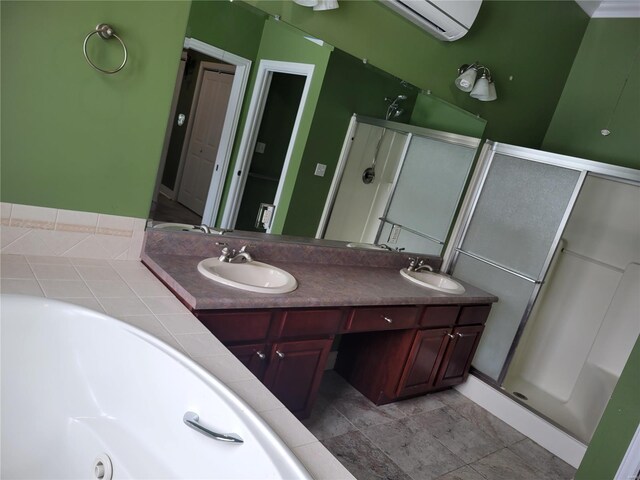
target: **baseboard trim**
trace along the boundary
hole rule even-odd
[[[578,468],[588,447],[563,431],[485,383],[471,374],[465,383],[455,387],[459,392],[500,419],[508,424],[572,466]]]

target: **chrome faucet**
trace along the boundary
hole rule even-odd
[[[424,260],[417,257],[415,258],[409,258],[410,262],[409,267],[406,269],[409,271],[413,271],[417,272],[423,269],[425,269],[431,272],[435,271],[434,270],[430,265],[426,264]]]
[[[247,263],[253,261],[253,258],[250,253],[246,251],[247,246],[245,244],[238,252],[234,249],[230,249],[225,246],[222,250],[219,259],[221,262],[236,263]]]
[[[221,228],[212,228],[205,224],[200,224],[202,225],[194,225],[193,228],[196,229],[201,230],[203,233],[208,234],[215,234],[222,235],[226,233],[232,231],[227,229]]]

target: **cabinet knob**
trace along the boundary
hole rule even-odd
[[[282,352],[278,350],[276,350],[276,353],[279,358],[283,359],[285,356],[286,355]]]
[[[446,335],[448,336],[448,337],[452,339],[455,338],[455,335],[454,335],[450,333]]]
[[[461,333],[460,333],[455,334],[459,337],[462,337],[465,336]]]
[[[385,316],[383,316],[384,320],[388,323],[390,324],[393,323],[393,319]]]
[[[266,354],[260,351],[257,351],[256,354],[261,360],[265,360],[266,358]]]

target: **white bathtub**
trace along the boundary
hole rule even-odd
[[[311,478],[289,450],[256,413],[219,381],[197,365],[159,340],[120,321],[84,308],[53,300],[3,294],[0,299],[1,335],[1,475],[3,479],[96,479],[95,461],[102,453],[111,459],[113,478],[246,479]],[[243,444],[218,441],[188,427],[182,420],[186,411],[196,412],[204,426],[223,433],[235,433],[244,440]]]

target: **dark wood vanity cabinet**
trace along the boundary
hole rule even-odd
[[[193,311],[202,323],[223,342],[236,357],[293,413],[300,418],[309,417],[313,406],[335,335],[342,334],[335,370],[348,380],[352,385],[376,404],[382,404],[444,388],[463,382],[466,378],[491,305],[477,305],[409,306],[290,309],[207,311]]]
[[[207,311],[193,311],[196,316],[268,389],[293,413],[300,418],[305,418],[310,415],[335,334],[342,329],[345,309],[294,309],[286,310],[269,310]]]
[[[301,418],[305,418],[309,416],[321,382],[322,376],[333,341],[332,339],[306,340],[276,343],[272,346],[271,359],[263,379],[265,385],[290,411]]]
[[[469,374],[470,365],[480,340],[485,325],[475,325],[455,328],[448,336],[448,343],[439,372],[434,384],[434,388],[439,388],[451,386],[464,382]]]
[[[335,369],[369,399],[377,404],[383,404],[456,385],[465,381],[490,309],[490,305],[468,306],[425,306],[418,323],[420,328],[395,332],[374,333],[358,336],[344,336]]]

